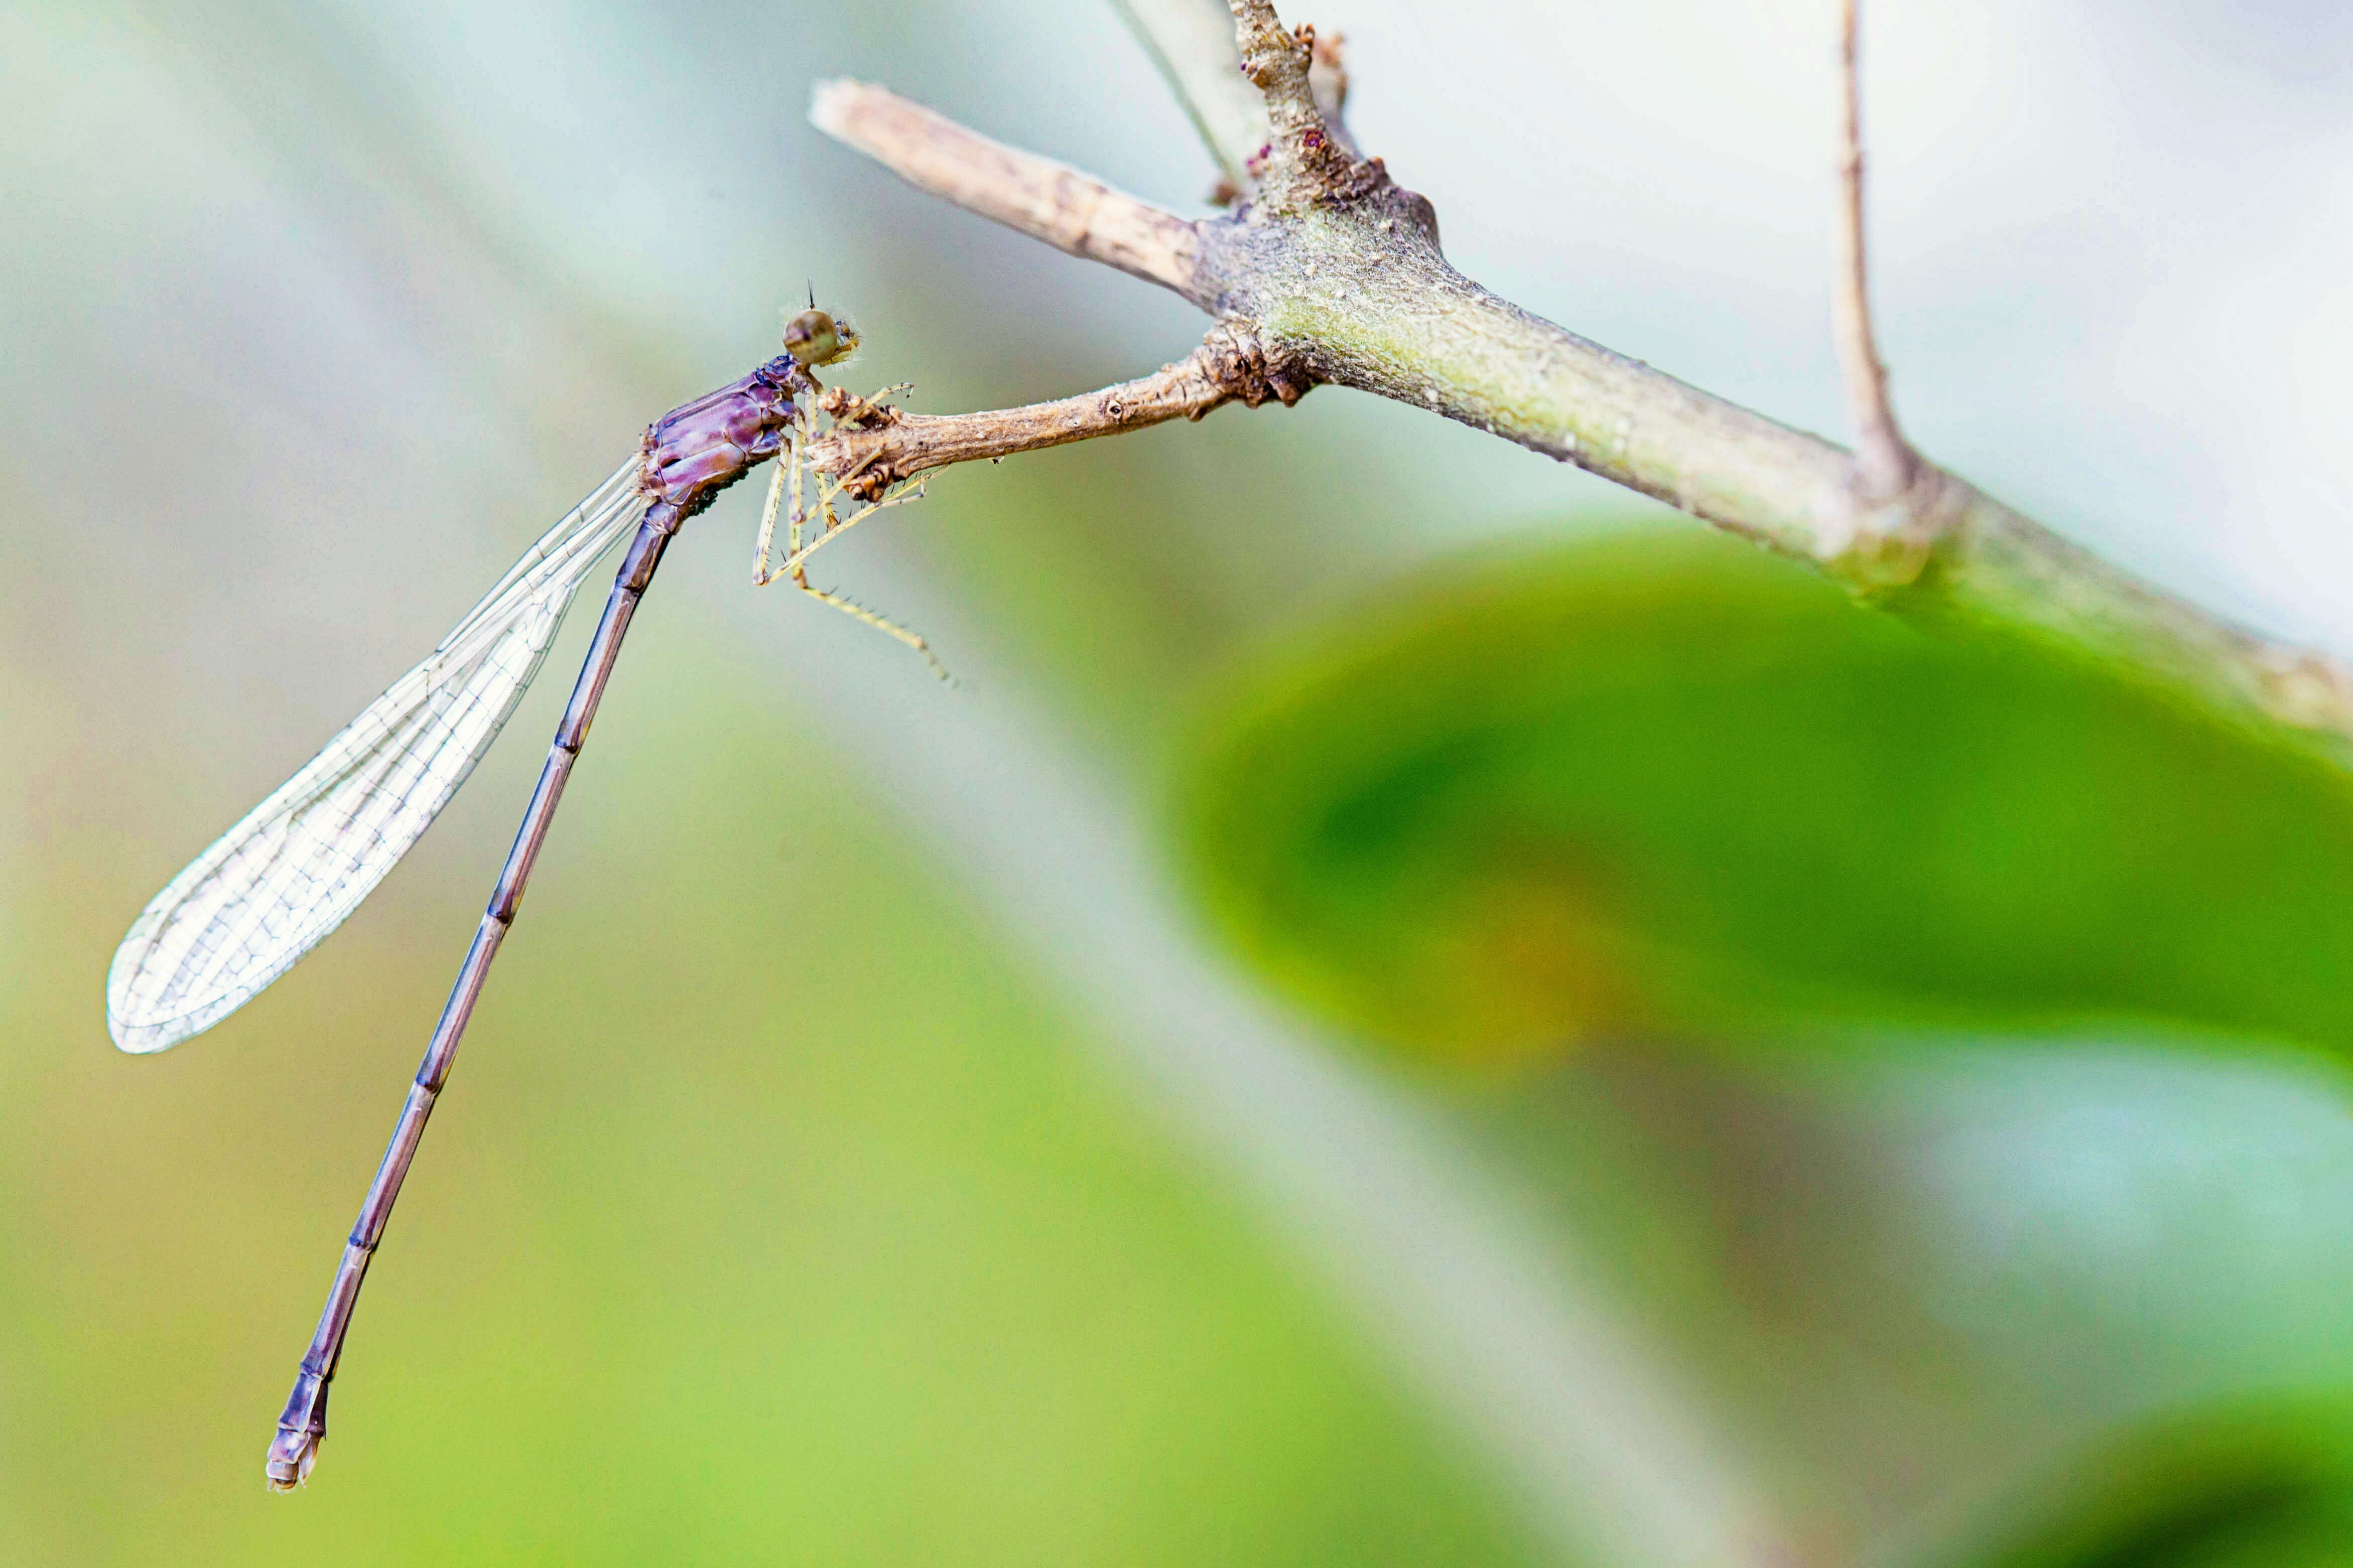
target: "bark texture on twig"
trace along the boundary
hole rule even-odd
[[[1074,254],[1181,291],[1194,271],[1195,226],[1053,161],[1005,146],[881,88],[842,79],[818,87],[809,117],[818,129],[881,161],[916,187]]]
[[[1265,101],[1271,140],[1250,166],[1256,192],[1229,215],[1191,223],[1042,159],[1012,151],[874,88],[843,82],[818,89],[816,121],[921,187],[1053,244],[1163,284],[1199,305],[1281,381],[1283,402],[1322,381],[1416,405],[1588,469],[1814,565],[1855,591],[1925,618],[1998,623],[2125,666],[2234,716],[2323,731],[2338,761],[2353,763],[2353,678],[2331,660],[2242,630],[2107,564],[1957,478],[1914,458],[1909,482],[1882,504],[1859,504],[1853,453],[1711,395],[1535,316],[1458,273],[1443,256],[1430,204],[1393,181],[1380,160],[1357,158],[1316,102],[1314,35],[1284,29],[1267,0],[1230,0],[1240,61]],[[922,467],[1027,447],[1002,443],[1052,430],[1064,441],[1152,422],[1073,414],[1080,400],[980,419],[970,435],[926,424]]]
[[[1267,0],[1230,0],[1242,72],[1262,93],[1270,123],[1270,141],[1250,170],[1257,182],[1257,205],[1271,215],[1299,216],[1330,193],[1356,161],[1345,136],[1335,136],[1325,121],[1311,79],[1315,56],[1314,29],[1286,30]]]
[[[856,475],[860,485],[874,492],[933,469],[984,458],[989,459],[1145,427],[1179,417],[1197,420],[1230,400],[1254,406],[1270,399],[1293,404],[1313,384],[1244,335],[1219,327],[1187,358],[1145,377],[1079,396],[1010,409],[957,416],[921,416],[828,392],[819,405],[841,422],[810,445],[808,459],[822,473]]]

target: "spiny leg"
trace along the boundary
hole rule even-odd
[[[755,565],[755,585],[765,586],[776,578],[766,566],[772,545],[775,521],[789,471],[792,505],[788,535],[787,557],[799,557],[804,553],[802,529],[808,516],[802,504],[802,470],[805,450],[805,426],[796,423],[788,432],[788,445],[772,481],[764,511]],[[913,391],[913,382],[899,382],[881,388],[864,401],[847,394],[852,412],[836,414],[833,422],[836,427],[853,423],[881,409],[891,395]],[[826,521],[826,534],[844,525],[834,515],[831,503],[868,466],[862,463],[825,485],[817,503]],[[862,512],[849,521],[855,521],[866,514]]]
[[[789,474],[791,504],[787,557],[799,552],[802,523],[801,482],[804,442],[802,427],[797,423],[789,429],[786,448],[780,456],[769,487],[757,539],[754,585],[765,587],[783,574],[783,565],[772,572],[769,566],[776,521]]]
[[[797,553],[801,547],[802,527],[805,517],[802,489],[802,465],[799,459],[800,452],[799,433],[797,429],[795,437],[795,461],[791,464],[790,479],[791,500],[788,540],[788,554]]]
[[[816,587],[796,572],[795,586],[800,591],[894,638],[921,655],[941,680],[953,684],[954,678],[923,637],[840,595]]]
[[[763,516],[756,539],[754,581],[755,586],[765,586],[775,578],[768,566],[776,521],[785,480],[785,469],[780,467],[773,475],[764,507]]]
[[[805,430],[797,424],[788,432],[786,448],[778,456],[778,465],[772,477],[756,540],[754,586],[766,586],[783,575],[792,559],[803,553],[803,527],[807,520],[802,486],[806,446]],[[786,562],[772,571],[769,564],[776,517],[789,485],[788,540]],[[830,528],[830,501],[858,471],[854,469],[841,480],[825,488],[818,504],[825,510]]]
[[[921,636],[838,595],[816,587],[807,581],[805,561],[816,549],[870,515],[902,502],[923,499],[920,482],[915,489],[868,504],[849,519],[837,522],[828,505],[824,510],[828,527],[819,538],[788,556],[782,569],[801,591],[895,638],[919,653],[944,681],[954,679]]]
[[[796,427],[773,475],[758,534],[755,560],[755,586],[765,586],[788,576],[796,588],[893,637],[923,656],[941,679],[953,681],[953,677],[921,636],[838,595],[817,588],[807,581],[804,563],[813,549],[878,510],[922,498],[924,487],[920,479],[913,489],[867,504],[845,521],[835,517],[831,503],[861,469],[854,469],[824,487],[817,503],[827,526],[816,541],[804,544],[803,526],[807,515],[802,505],[803,433]],[[790,493],[787,556],[772,570],[770,566],[776,520],[788,489]]]
[[[757,585],[765,586],[807,553],[804,546],[804,528],[810,516],[802,500],[803,437],[797,429],[772,483],[767,506],[764,513],[757,565]],[[832,502],[880,455],[879,450],[856,467],[823,486],[815,505],[826,522],[823,537],[830,535],[840,524],[832,510]],[[765,563],[772,549],[774,516],[789,473],[788,541],[786,559],[776,572],[769,571]]]
[[[910,488],[902,488],[876,500],[868,502],[848,519],[838,519],[832,512],[830,502],[839,490],[839,486],[826,497],[823,508],[827,526],[824,532],[803,547],[797,539],[781,569],[801,579],[801,565],[818,549],[879,511],[924,499],[926,479],[918,478]]]
[[[883,510],[923,498],[923,481],[867,504],[847,520],[836,519],[831,503],[845,483],[855,477],[855,470],[829,487],[818,505],[827,527],[818,538],[803,546],[797,528],[792,540],[793,547],[778,573],[789,576],[797,589],[901,641],[923,656],[941,679],[953,681],[953,677],[920,635],[838,595],[817,588],[807,580],[806,561],[814,551],[863,520]]]

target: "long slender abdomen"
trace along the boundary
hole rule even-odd
[[[285,1490],[308,1477],[324,1436],[327,1396],[364,1279],[487,978],[488,972],[512,920],[637,607],[677,523],[659,521],[651,510],[640,524],[619,572],[520,828],[410,1090],[339,1264],[330,1294],[271,1444],[264,1472],[271,1488]]]

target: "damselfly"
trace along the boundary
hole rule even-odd
[[[757,538],[755,583],[784,580],[929,654],[920,637],[807,582],[808,553],[873,511],[920,497],[920,486],[860,484],[854,473],[820,483],[807,510],[802,506],[803,451],[821,389],[813,374],[855,349],[855,331],[813,305],[785,328],[785,353],[732,384],[670,411],[647,430],[639,451],[538,541],[434,651],[376,700],[312,760],[170,881],[133,922],[109,971],[109,1028],[125,1052],[155,1053],[211,1026],[265,988],[346,919],[433,821],[486,751],[530,684],[580,583],[616,543],[633,535],[529,805],[341,1258],[326,1305],[270,1446],[265,1471],[272,1489],[286,1489],[308,1477],[325,1433],[326,1399],[360,1287],[500,944],[510,926],[638,605],[670,540],[686,519],[759,463],[782,455]],[[787,553],[774,572],[769,565],[776,514],[790,484]],[[871,417],[875,404],[828,394],[828,410]],[[833,506],[848,486],[866,503],[846,519]]]

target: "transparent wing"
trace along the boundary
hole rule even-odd
[[[117,1046],[128,1052],[157,1052],[211,1026],[267,986],[346,919],[428,826],[487,750],[534,675],[579,584],[602,555],[634,529],[647,507],[633,458],[542,538],[427,658],[395,683],[301,769],[170,882],[135,920],[113,960],[108,981],[109,1024]]]

